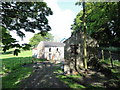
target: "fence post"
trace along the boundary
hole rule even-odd
[[[111,55],[111,51],[109,51],[110,57],[109,56],[111,64],[111,65],[113,69],[113,61]]]
[[[104,50],[100,51],[102,52],[102,58],[104,61]]]

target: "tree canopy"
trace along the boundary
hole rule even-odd
[[[2,34],[2,42],[4,46],[3,49],[4,52],[9,49],[14,47],[26,49],[30,47],[31,46],[27,44],[23,44],[21,47],[19,44],[16,44],[17,42],[15,38],[11,38],[13,37],[8,33],[6,32],[9,31],[15,31],[17,35],[21,37],[22,39],[26,36],[25,35],[22,31],[22,29],[26,31],[27,32],[31,32],[35,33],[36,29],[37,31],[38,29],[43,36],[45,32],[46,34],[46,32],[51,30],[51,28],[48,24],[48,21],[47,16],[51,15],[53,14],[51,10],[47,5],[45,2],[1,2],[2,6],[0,7],[2,11],[1,13],[2,19],[2,23],[0,24],[3,36]],[[13,52],[17,53],[15,54],[16,56],[18,52],[20,52],[19,49]]]
[[[48,33],[44,36],[42,36],[42,35],[37,33],[37,34],[34,35],[30,40],[29,44],[33,46],[34,47],[39,44],[40,41],[53,41],[54,36],[50,33]]]
[[[120,2],[96,2],[92,3],[88,2],[90,3],[86,3],[86,24],[87,30],[86,28],[87,34],[88,34],[92,37],[96,39],[100,45],[101,46],[112,46],[119,47],[120,45],[120,21],[119,23],[120,19]],[[83,26],[83,22],[82,11],[80,11],[76,17],[74,21],[74,24],[72,25],[72,29],[75,30],[81,29],[82,32],[83,30],[81,27]]]

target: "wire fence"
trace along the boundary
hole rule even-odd
[[[99,48],[98,49],[98,55],[97,55],[99,59],[106,59],[111,58],[113,60],[119,60],[120,62],[120,51],[116,51],[106,50]]]

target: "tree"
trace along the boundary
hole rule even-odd
[[[120,45],[120,37],[119,39],[120,35],[120,21],[119,23],[120,17],[120,12],[119,14],[120,8],[120,2],[108,2],[110,3],[106,2],[108,3],[97,3],[93,4],[93,9],[92,9],[90,14],[89,12],[89,16],[87,18],[89,26],[88,30],[92,32],[89,34],[99,42],[100,46],[112,46],[119,47]]]
[[[74,21],[74,24],[72,25],[73,33],[75,30],[79,30],[84,33],[84,65],[86,70],[87,68],[87,53],[85,56],[86,48],[85,37],[86,35],[90,35],[92,38],[96,39],[99,44],[99,46],[105,46],[103,47],[109,46],[113,46],[120,47],[120,21],[119,23],[120,17],[120,2],[95,2],[91,3],[86,2],[86,7],[83,6],[83,11],[80,11],[77,15]],[[79,2],[78,3],[79,5]]]
[[[100,45],[101,46],[117,46],[119,43],[115,45],[113,45],[116,41],[114,40],[117,40],[113,37],[117,37],[118,40],[118,34],[117,36],[119,29],[115,29],[116,25],[118,27],[120,24],[117,23],[119,23],[118,20],[120,18],[118,13],[119,9],[118,5],[119,3],[112,2],[102,3],[98,2],[100,3],[96,2],[98,3],[89,3],[88,7],[87,5],[87,10],[89,11],[88,13],[87,22],[88,30],[88,34],[92,35],[90,36],[96,39]],[[117,34],[115,36],[115,34],[117,30]],[[114,12],[114,16],[113,14]],[[93,8],[90,8],[91,7]],[[114,24],[115,23],[117,24]]]
[[[120,8],[120,2],[96,2],[92,3],[88,2],[90,3],[86,3],[86,27],[87,25],[86,31],[87,35],[89,35],[97,40],[100,46],[114,46],[119,47],[120,45],[120,29],[119,25],[120,27],[120,21],[119,23],[120,17],[120,12],[119,14]],[[76,17],[74,21],[74,25],[73,23],[72,28],[74,30],[80,29],[78,28],[83,27],[83,25],[82,18],[83,18],[82,14],[83,14],[81,10]],[[83,31],[83,29],[80,30]]]
[[[12,44],[18,41],[15,41],[17,40],[11,37],[13,36],[11,36],[9,31],[7,31],[4,27],[0,27],[2,31],[2,44],[5,45],[3,49],[4,52],[7,52],[5,51],[10,49],[8,48],[19,47],[19,48],[22,47],[18,44]],[[18,53],[15,53],[16,52],[20,52],[20,50],[16,49],[15,49],[14,53],[14,55],[18,55]]]
[[[88,33],[86,32],[86,6],[85,6],[85,0],[82,0],[83,2],[82,3],[78,2],[76,3],[76,5],[79,5],[82,4],[83,10],[82,12],[81,11],[79,15],[77,15],[77,18],[75,19],[75,22],[74,25],[72,25],[72,28],[73,30],[77,30],[83,28],[82,31],[83,32],[83,47],[84,49],[83,49],[84,50],[83,53],[84,53],[84,66],[86,71],[88,67],[87,62],[88,60],[87,60],[87,43],[86,43],[86,34]],[[79,15],[81,15],[79,16]]]
[[[53,14],[51,10],[47,5],[45,2],[1,2],[2,6],[3,7],[0,7],[2,11],[1,13],[2,19],[2,23],[0,24],[3,35],[2,42],[4,46],[3,49],[4,52],[9,49],[15,47],[20,48],[24,48],[22,49],[28,48],[29,50],[30,45],[26,44],[24,44],[21,46],[18,44],[14,44],[17,42],[16,39],[11,38],[11,36],[8,32],[7,35],[10,37],[8,41],[6,37],[5,39],[6,32],[4,32],[4,30],[9,31],[15,31],[19,37],[20,36],[22,39],[26,36],[25,35],[22,31],[21,29],[23,29],[27,32],[31,32],[35,33],[35,30],[39,30],[42,35],[44,35],[44,33],[51,30],[51,28],[48,24],[48,21],[47,16],[51,15]],[[21,52],[19,51],[21,50],[17,49],[13,52],[17,53],[15,54],[16,56],[18,52]]]
[[[30,40],[29,44],[33,46],[34,47],[39,44],[40,41],[53,41],[54,36],[50,33],[48,33],[44,36],[42,36],[42,35],[38,33],[34,35]]]
[[[86,36],[86,19],[85,15],[86,15],[85,5],[85,1],[83,0],[83,22],[84,28],[83,26],[84,30],[83,28],[83,34],[84,38],[83,36],[84,42],[83,40],[84,53],[84,66],[87,71],[88,66],[87,63],[88,60],[87,59],[87,49]]]

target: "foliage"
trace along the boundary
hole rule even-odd
[[[23,30],[27,32],[31,32],[35,33],[35,30],[39,30],[41,34],[45,34],[43,33],[51,30],[51,28],[48,24],[48,21],[47,16],[52,15],[52,11],[51,10],[47,5],[45,2],[1,2],[2,6],[1,7],[2,12],[1,13],[2,19],[2,23],[0,24],[3,35],[2,42],[4,46],[3,49],[4,52],[9,49],[12,48],[16,47],[17,49],[17,50],[15,50],[14,55],[19,55],[17,54],[21,51],[18,50],[20,48],[27,49],[29,49],[30,45],[25,44],[21,46],[18,44],[16,44],[16,39],[11,37],[11,35],[7,32],[11,31],[15,31],[17,35],[21,37],[23,39],[25,36],[24,32],[23,31]]]
[[[11,37],[10,32],[5,29],[5,27],[0,27],[2,31],[2,44],[5,45],[3,49],[3,50],[5,53],[7,49],[8,51],[10,47],[12,48],[13,47],[18,45],[13,44],[15,45],[11,44],[17,42],[13,37],[12,39],[12,35]]]
[[[6,50],[9,50],[11,48],[17,48],[15,49],[13,54],[17,56],[18,54],[19,52],[20,54],[20,48],[24,49],[25,50],[29,50],[31,46],[28,44],[24,44],[20,45],[16,42],[19,42],[15,40],[17,39],[12,38],[12,36],[11,36],[9,31],[4,28],[6,27],[1,27],[2,33],[2,44],[4,45],[3,50],[5,54]]]
[[[120,37],[119,39],[120,33],[120,21],[119,23],[120,17],[119,13],[120,9],[120,2],[94,2],[90,3],[91,2],[87,3],[86,4],[86,16],[87,34],[91,35],[91,37],[95,38],[98,42],[100,45],[101,46],[112,46],[119,47],[120,45]],[[73,23],[72,28],[74,30],[78,30],[78,29],[82,31],[83,31],[83,28],[80,28],[83,26],[83,22],[82,11],[80,11],[76,17],[74,21],[74,25]]]
[[[29,44],[33,46],[38,45],[40,41],[52,41],[53,39],[53,37],[51,33],[48,33],[44,36],[42,36],[42,35],[38,33],[39,34],[35,34],[30,40]]]

